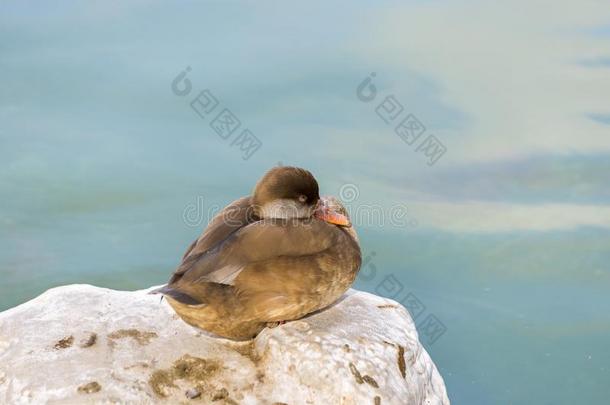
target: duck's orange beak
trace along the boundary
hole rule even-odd
[[[320,204],[314,213],[314,217],[324,221],[335,225],[344,226],[351,226],[351,222],[349,220],[346,216],[339,213],[324,205]]]

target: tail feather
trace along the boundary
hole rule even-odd
[[[204,303],[194,298],[190,295],[186,293],[168,285],[166,285],[151,291],[150,290],[149,294],[163,294],[164,296],[168,296],[177,301],[186,305],[200,305]]]

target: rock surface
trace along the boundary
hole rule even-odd
[[[153,403],[270,404],[449,404],[444,383],[431,359],[419,342],[414,324],[406,310],[396,302],[352,289],[332,307],[303,319],[265,330],[251,342],[235,342],[209,335],[182,322],[159,296],[147,295],[146,290],[133,292],[116,291],[85,285],[71,285],[52,289],[33,300],[0,314],[0,403],[20,404]]]

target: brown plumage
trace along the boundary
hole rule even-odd
[[[254,337],[270,322],[294,320],[332,304],[352,285],[360,266],[361,256],[357,236],[348,219],[346,210],[338,200],[332,197],[320,199],[316,180],[307,170],[290,167],[279,167],[271,170],[257,183],[252,197],[241,198],[228,206],[213,219],[200,237],[187,249],[182,262],[172,276],[168,284],[154,292],[164,294],[175,311],[185,322],[221,336],[236,339],[248,339]]]

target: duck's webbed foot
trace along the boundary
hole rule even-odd
[[[268,322],[266,323],[266,327],[271,329],[277,327],[286,323],[288,321],[276,321],[272,322]]]

